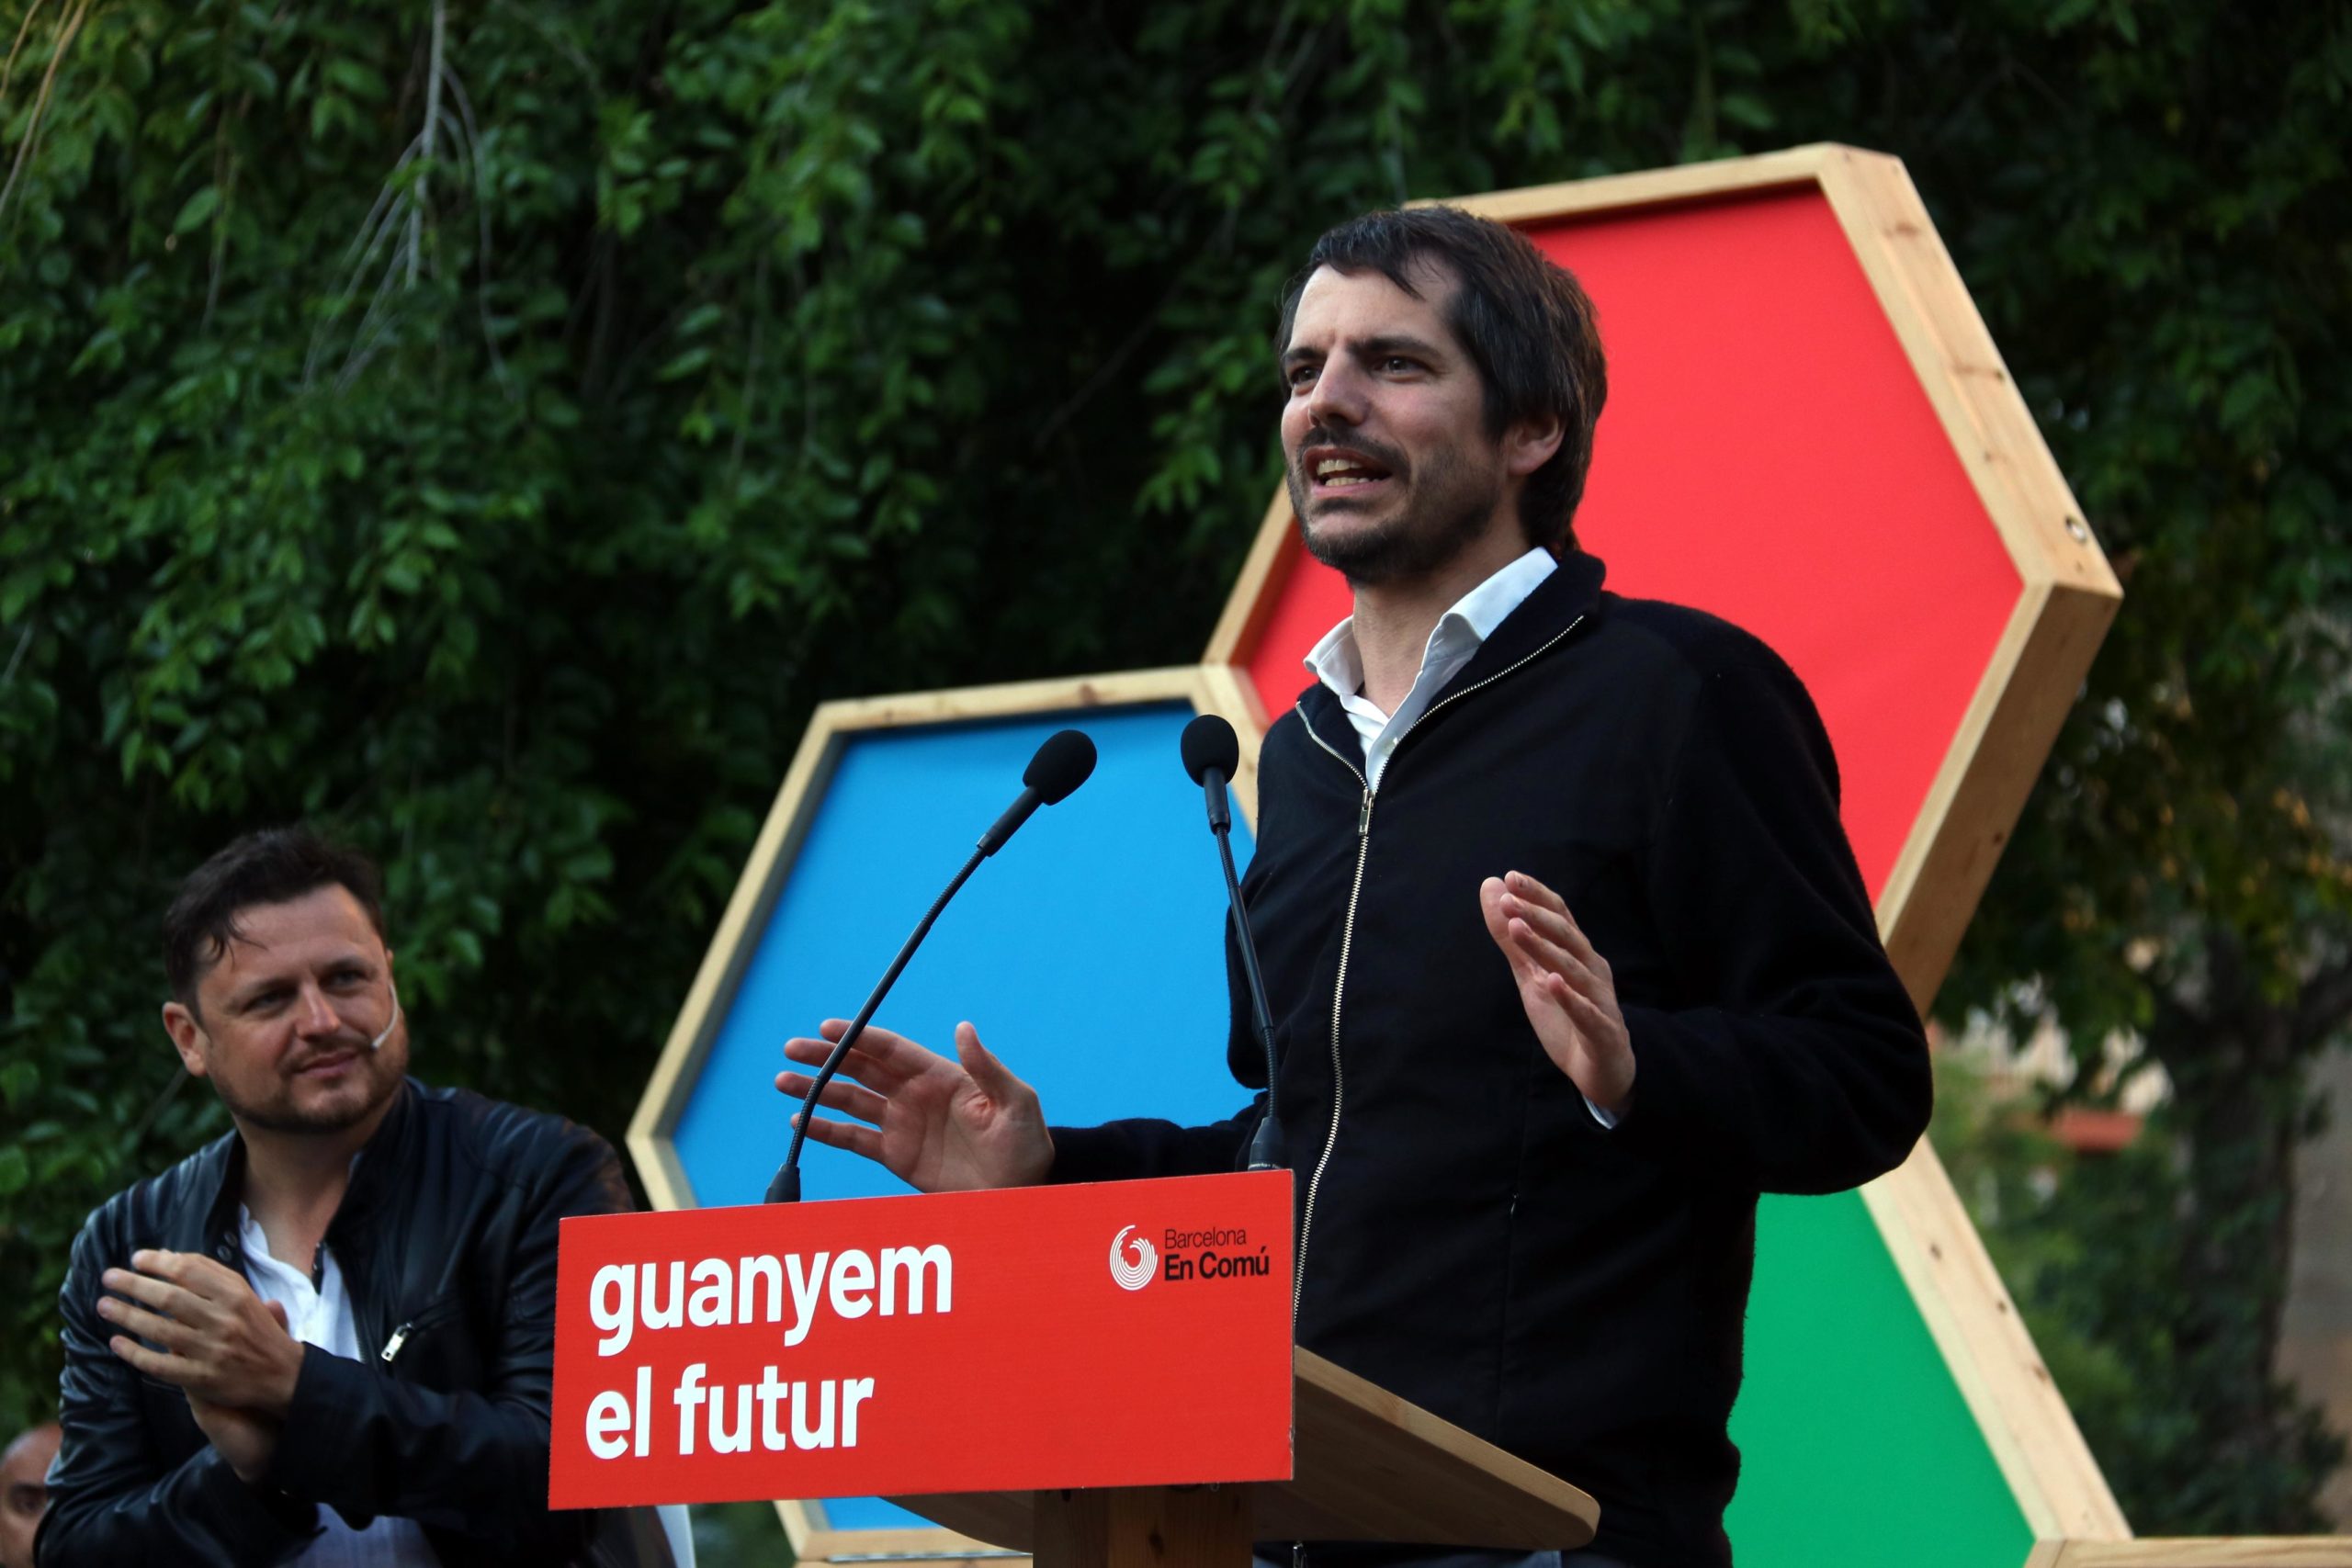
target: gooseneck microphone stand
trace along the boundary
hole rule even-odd
[[[1231,818],[1226,784],[1239,761],[1238,739],[1231,725],[1220,716],[1204,714],[1190,721],[1180,741],[1186,771],[1204,789],[1209,827],[1216,842],[1228,897],[1230,917],[1240,955],[1252,1012],[1252,1021],[1266,1057],[1267,1105],[1250,1145],[1246,1168],[1256,1171],[1287,1168],[1286,1149],[1276,1114],[1277,1071],[1274,1032],[1229,840]]]
[[[821,1094],[865,1031],[873,1015],[944,908],[983,861],[997,852],[1040,805],[1058,804],[1088,779],[1096,762],[1096,747],[1083,732],[1067,728],[1049,737],[1039,748],[1023,773],[1023,791],[980,839],[967,861],[931,906],[816,1074],[797,1115],[786,1156],[768,1186],[763,1201],[774,1203],[799,1201],[801,1186],[798,1164],[810,1118]]]

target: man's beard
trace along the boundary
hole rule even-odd
[[[366,1073],[372,1092],[357,1100],[334,1102],[323,1107],[307,1110],[297,1108],[290,1094],[273,1104],[253,1104],[229,1089],[221,1075],[214,1075],[214,1092],[241,1126],[276,1134],[325,1134],[344,1131],[364,1121],[378,1109],[399,1085],[401,1075],[398,1070],[379,1077],[381,1055],[371,1052],[360,1057],[361,1069]]]
[[[1450,448],[1433,456],[1416,471],[1411,502],[1382,526],[1337,536],[1319,536],[1308,521],[1308,485],[1295,458],[1286,468],[1286,482],[1302,543],[1314,558],[1356,584],[1380,584],[1428,575],[1449,563],[1484,533],[1503,493],[1499,468],[1486,472],[1487,483],[1479,484],[1480,471]],[[1299,446],[1303,452],[1317,443],[1312,436]]]

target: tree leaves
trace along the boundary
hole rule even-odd
[[[2174,1077],[2290,1147],[2307,1052],[2168,1022],[2237,973],[2250,1020],[2282,1019],[2352,943],[2343,692],[2352,554],[2336,522],[2352,490],[2342,115],[2352,36],[2338,5],[2252,29],[2214,0],[1976,7],[1963,22],[1899,0],[1477,0],[1138,6],[543,3],[447,8],[437,73],[429,7],[402,0],[232,7],[120,0],[81,29],[0,226],[0,1088],[23,1161],[1,1171],[0,1254],[21,1288],[0,1372],[0,1416],[31,1415],[55,1375],[48,1293],[86,1207],[220,1127],[155,1033],[154,919],[176,878],[241,827],[311,814],[379,854],[423,1070],[621,1129],[811,705],[818,698],[1194,658],[1274,479],[1270,327],[1283,284],[1317,231],[1366,207],[1826,139],[1903,153],[2132,595],[1954,975],[1952,1010],[2032,998],[2084,1039],[2159,1031]],[[2232,1484],[2291,1529],[2317,1462],[2284,1404],[2245,1418],[2228,1383],[2279,1288],[2257,1249],[2202,1264],[2216,1353],[2177,1386],[2114,1271],[2065,1235],[2031,1248],[2030,1306],[2077,1326],[2097,1441],[2143,1528],[2199,1529]],[[2155,1259],[2168,1201],[2208,1204],[2215,1235],[2260,1234],[2197,1161],[2278,1170],[2183,1116],[2134,1206],[2086,1181],[2116,1257]],[[21,68],[56,49],[55,12],[34,18]],[[2226,1451],[2190,1495],[2176,1466]]]
[[[217,186],[207,185],[191,195],[173,222],[172,231],[175,234],[187,232],[198,227],[210,219],[220,206],[220,193]]]

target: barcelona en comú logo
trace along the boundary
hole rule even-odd
[[[1139,1291],[1156,1276],[1158,1262],[1157,1251],[1149,1241],[1139,1235],[1129,1238],[1136,1227],[1130,1225],[1123,1228],[1114,1239],[1110,1247],[1109,1265],[1113,1278],[1121,1288],[1128,1292]],[[1128,1255],[1131,1247],[1133,1257]]]

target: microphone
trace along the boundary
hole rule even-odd
[[[1220,836],[1230,830],[1230,816],[1226,786],[1238,767],[1239,757],[1238,738],[1229,722],[1215,715],[1201,714],[1186,726],[1179,742],[1182,758],[1187,774],[1204,787],[1210,829]]]
[[[401,1009],[395,984],[387,980],[392,1006],[391,1015],[382,1031],[369,1042],[368,1048],[371,1053],[379,1051],[400,1021]]]
[[[1255,1027],[1266,1056],[1267,1106],[1249,1147],[1248,1170],[1284,1168],[1288,1161],[1276,1113],[1277,1072],[1273,1032],[1260,968],[1229,844],[1231,820],[1226,784],[1239,762],[1238,739],[1231,724],[1218,715],[1202,714],[1190,722],[1182,733],[1179,747],[1185,770],[1204,789],[1209,827],[1217,844],[1228,897],[1230,915],[1242,960]]]
[[[983,857],[993,856],[1040,805],[1057,805],[1088,779],[1097,761],[1096,748],[1088,736],[1076,729],[1064,729],[1049,737],[1035,753],[1023,776],[1023,791],[978,840],[978,853]]]
[[[1097,761],[1094,743],[1080,730],[1064,729],[1049,737],[1035,751],[1023,776],[1023,791],[979,840],[972,854],[928,909],[813,1078],[797,1118],[787,1155],[766,1190],[764,1202],[797,1202],[801,1190],[798,1162],[810,1117],[822,1092],[943,910],[984,859],[993,856],[1041,805],[1059,804],[1088,779]]]

